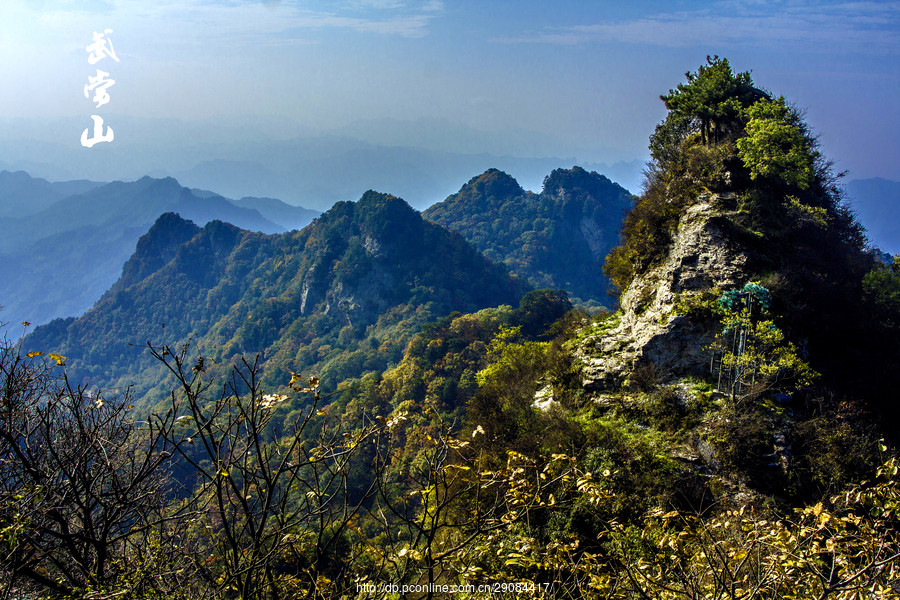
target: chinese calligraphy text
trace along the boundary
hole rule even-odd
[[[91,100],[98,108],[110,102],[108,89],[115,84],[115,80],[110,78],[111,74],[98,68],[94,76],[88,76],[88,82],[83,89],[85,98],[90,98],[90,91],[94,94]],[[119,62],[111,40],[106,36],[111,33],[112,29],[106,29],[102,32],[93,32],[92,43],[84,48],[89,54],[88,63],[94,65],[107,57]],[[99,142],[112,142],[114,138],[113,128],[107,125],[105,133],[103,117],[92,113],[91,118],[93,122],[92,132],[89,127],[83,131],[81,137],[81,145],[89,149]]]

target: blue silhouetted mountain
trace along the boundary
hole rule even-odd
[[[124,266],[121,279],[88,312],[76,319],[59,319],[36,329],[26,342],[29,348],[53,349],[71,357],[68,366],[71,379],[104,386],[136,383],[141,394],[164,382],[162,370],[141,349],[147,342],[181,344],[188,340],[223,366],[239,355],[260,355],[270,368],[271,385],[280,385],[286,372],[318,372],[327,385],[399,362],[404,346],[422,324],[455,311],[469,312],[502,304],[517,304],[526,287],[502,267],[491,262],[459,236],[425,220],[402,199],[369,191],[357,202],[340,202],[301,231],[270,235],[243,230],[215,220],[199,228],[173,214],[163,214],[137,244],[137,250]]]
[[[0,219],[0,278],[4,282],[0,294],[0,321],[14,323],[25,321],[41,323],[56,317],[81,314],[91,306],[117,279],[125,262],[134,250],[137,240],[162,213],[174,212],[201,225],[215,219],[231,223],[243,228],[268,233],[282,232],[287,229],[265,218],[255,209],[238,206],[222,196],[212,193],[197,195],[171,178],[157,179],[145,177],[133,182],[115,182],[104,184],[77,182],[50,183],[21,173],[0,173],[0,184],[5,184],[0,195],[6,206],[47,205],[37,212],[21,211]]]
[[[618,233],[625,211],[631,206],[630,195],[625,189],[599,174],[575,167],[571,169],[557,169],[545,178],[542,193],[526,192],[509,174],[492,169],[472,179],[455,194],[423,212],[425,218],[458,232],[493,260],[502,263],[537,287],[565,289],[570,296],[584,300],[604,302],[610,284],[601,271],[606,254],[618,243]]]
[[[32,177],[24,171],[0,171],[0,218],[19,218],[35,214],[47,208],[55,202],[70,195],[82,193],[103,185],[103,183],[85,180],[78,180],[59,182],[50,182],[44,179]]]
[[[252,197],[248,196],[232,201],[236,206],[255,210],[267,219],[281,226],[286,230],[299,230],[307,225],[321,213],[317,211],[288,204],[278,199],[263,197]]]

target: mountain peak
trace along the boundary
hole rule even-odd
[[[362,197],[355,205],[355,215],[361,229],[378,238],[386,238],[391,237],[397,239],[410,234],[421,222],[421,217],[418,212],[402,199],[389,194],[384,194],[369,190]]]
[[[0,181],[7,182],[13,182],[18,183],[32,181],[48,182],[45,179],[33,177],[24,170],[11,171],[7,170],[0,170]]]
[[[471,179],[460,191],[458,195],[463,195],[467,192],[476,192],[489,199],[495,197],[499,198],[513,196],[520,196],[525,194],[524,190],[513,177],[505,172],[495,168],[491,168],[480,175]]]
[[[384,207],[392,207],[392,209],[410,212],[414,210],[403,200],[393,195],[379,192],[370,189],[364,193],[360,199],[356,203],[357,210],[367,210],[378,209]]]
[[[180,186],[180,184],[174,177],[168,176],[157,178],[146,175],[136,181],[144,184],[151,183],[157,183],[169,185],[175,184]]]
[[[559,168],[552,171],[543,181],[542,195],[550,197],[558,198],[564,195],[585,196],[601,196],[611,194],[619,195],[626,190],[603,175],[593,171],[589,172],[578,166],[574,166],[570,169]]]
[[[124,265],[120,279],[115,283],[110,292],[123,290],[141,281],[170,261],[175,255],[179,247],[195,236],[201,229],[192,222],[184,219],[174,212],[168,212],[161,215],[144,235],[138,240],[135,252]]]
[[[617,324],[585,342],[586,377],[598,388],[614,388],[648,370],[673,380],[686,376],[707,376],[716,367],[719,381],[729,380],[732,400],[743,383],[741,368],[724,365],[733,358],[741,365],[731,349],[710,353],[711,342],[737,330],[734,319],[744,319],[738,355],[754,345],[764,358],[753,357],[754,365],[780,356],[765,336],[776,331],[784,337],[780,349],[801,348],[811,367],[841,387],[852,381],[857,395],[865,385],[875,403],[885,397],[872,365],[897,359],[886,352],[876,359],[870,349],[881,332],[869,322],[870,302],[860,290],[874,259],[866,253],[863,231],[842,202],[842,196],[802,117],[781,98],[761,97],[749,84],[749,73],[732,74],[727,61],[708,57],[708,64],[664,98],[669,113],[651,138],[652,163],[647,170],[644,191],[622,224],[622,243],[611,251],[603,269],[621,292],[622,314]],[[753,368],[743,372],[752,374],[746,397],[760,398],[776,377]],[[753,312],[750,295],[752,289],[763,290],[772,303]],[[739,313],[727,295],[746,295],[746,315]]]
[[[609,284],[600,273],[602,263],[608,251],[615,245],[622,216],[629,205],[627,191],[597,173],[575,168],[554,170],[545,180],[544,192],[539,195],[523,190],[513,177],[497,169],[491,169],[472,179],[455,194],[423,212],[424,217],[459,233],[493,260],[503,262],[513,272],[529,279],[534,286],[564,289],[575,299],[602,301]]]
[[[177,212],[166,212],[159,216],[142,239],[145,237],[159,235],[163,232],[167,232],[173,229],[185,227],[187,226],[199,229],[192,221],[182,218]]]

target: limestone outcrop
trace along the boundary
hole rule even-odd
[[[725,290],[744,285],[749,278],[747,267],[749,260],[748,252],[739,241],[727,207],[734,200],[727,194],[706,194],[684,212],[681,218],[667,257],[662,263],[635,277],[621,297],[621,315],[618,324],[596,335],[587,337],[580,346],[578,353],[583,365],[584,387],[595,390],[614,389],[626,383],[636,368],[644,366],[655,368],[664,379],[708,373],[710,356],[705,348],[712,342],[716,332],[709,324],[676,311],[676,303],[713,288]]]

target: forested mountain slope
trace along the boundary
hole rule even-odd
[[[899,360],[895,328],[885,314],[896,308],[884,286],[890,286],[888,271],[867,248],[865,234],[844,199],[840,183],[797,110],[753,86],[749,73],[732,74],[727,61],[713,60],[663,99],[670,113],[650,139],[653,157],[646,190],[623,224],[623,243],[610,254],[605,269],[621,292],[622,318],[619,328],[598,339],[597,376],[603,381],[615,371],[627,376],[635,366],[655,365],[671,376],[709,373],[710,353],[705,349],[721,331],[723,318],[740,318],[736,297],[742,298],[756,328],[759,320],[771,322],[822,377],[820,381],[870,407],[896,414],[896,405],[885,397],[896,385]],[[750,294],[748,284],[765,289]],[[627,349],[625,353],[608,351],[614,347]]]
[[[317,369],[326,385],[373,370],[379,371],[398,359],[406,341],[419,325],[456,310],[466,311],[518,301],[525,288],[456,235],[426,221],[402,200],[369,191],[356,203],[340,202],[302,231],[272,235],[249,232],[215,220],[201,229],[172,214],[163,215],[139,242],[136,253],[126,262],[120,279],[89,312],[76,319],[57,320],[35,330],[26,341],[28,348],[52,349],[70,357],[70,370],[75,380],[103,386],[137,383],[142,392],[161,382],[159,366],[146,360],[145,342],[177,344],[188,341],[226,367],[235,356],[260,354],[273,368],[270,375],[276,381],[280,374]]]
[[[492,259],[508,266],[510,270],[540,288],[565,289],[571,297],[587,302],[608,304],[609,281],[602,275],[602,265],[608,252],[618,243],[618,234],[624,214],[631,205],[629,192],[601,175],[575,167],[567,170],[557,169],[544,179],[543,189],[540,194],[524,191],[513,178],[501,171],[492,169],[472,179],[455,194],[422,212],[424,217],[459,233]]]

